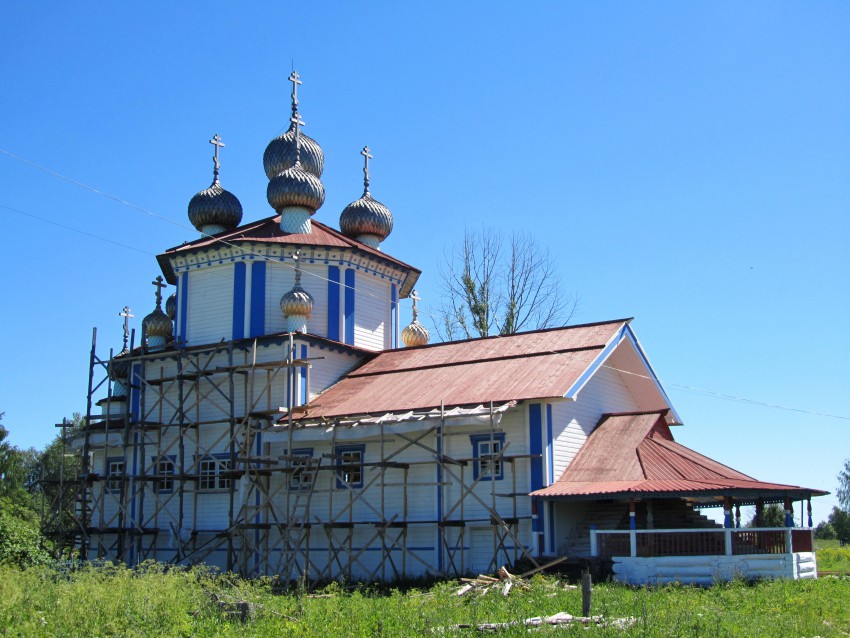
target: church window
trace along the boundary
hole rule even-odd
[[[339,446],[335,448],[335,455],[337,470],[337,487],[349,486],[355,488],[359,488],[363,486],[363,462],[365,451],[365,445],[351,445],[349,446]]]
[[[199,489],[203,491],[225,490],[230,488],[231,484],[231,478],[228,474],[231,468],[231,463],[229,455],[216,455],[202,458],[199,463]]]
[[[493,480],[500,480],[504,478],[504,465],[500,455],[504,447],[505,433],[470,435],[473,451],[474,462],[473,469],[473,479],[486,481]]]
[[[106,470],[107,478],[107,482],[106,487],[109,492],[116,492],[120,491],[121,485],[121,478],[125,472],[125,460],[122,458],[113,458],[111,459],[107,459],[107,466]]]
[[[173,459],[166,457],[160,457],[156,463],[156,490],[161,493],[168,492],[172,492],[174,488],[174,481],[173,476],[175,472],[175,465]]]
[[[312,486],[315,473],[311,466],[311,462],[313,451],[312,449],[294,449],[291,454],[292,458],[291,463],[292,470],[290,482],[291,489],[296,490],[301,490],[308,489]]]

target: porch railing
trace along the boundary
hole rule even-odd
[[[783,554],[813,551],[813,530],[809,528],[726,528],[707,529],[623,530],[590,530],[591,555],[595,557],[610,558],[617,556],[648,557],[706,555]]]

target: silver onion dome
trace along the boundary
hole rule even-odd
[[[296,160],[296,137],[294,124],[283,134],[273,139],[268,145],[264,153],[263,160],[264,168],[267,176],[270,180],[294,165]],[[318,178],[322,175],[324,164],[324,157],[322,149],[316,141],[300,132],[300,162],[304,170]]]
[[[375,236],[382,242],[393,230],[393,218],[389,209],[368,194],[346,206],[341,215],[339,223],[341,232],[345,235],[354,238],[366,235]]]
[[[321,180],[313,174],[308,172],[301,167],[300,162],[274,176],[269,182],[267,189],[267,198],[270,205],[279,213],[286,207],[302,207],[314,212],[324,204],[325,191]]]
[[[427,344],[430,338],[429,331],[417,320],[418,312],[417,303],[419,298],[415,290],[409,295],[413,302],[413,315],[412,322],[403,329],[401,336],[402,340],[406,347],[422,346]]]
[[[373,198],[369,190],[369,161],[372,157],[369,147],[365,145],[361,153],[364,157],[364,191],[362,197],[348,205],[343,211],[340,217],[340,229],[343,234],[376,248],[391,232],[393,228],[393,218],[389,209],[384,205]]]
[[[126,380],[129,376],[130,371],[129,350],[123,350],[112,357],[109,362],[108,373],[110,380],[115,381],[121,381]]]
[[[142,325],[145,333],[148,338],[155,337],[171,338],[173,330],[172,321],[158,305],[157,308],[143,319]]]
[[[241,204],[237,197],[222,187],[219,180],[220,163],[218,156],[219,148],[225,147],[217,133],[209,142],[215,146],[213,180],[210,187],[199,192],[190,200],[188,207],[188,216],[190,221],[200,233],[214,233],[235,228],[240,224],[243,213]]]
[[[311,295],[297,283],[293,288],[283,295],[280,301],[281,310],[286,318],[296,316],[309,318],[312,312],[314,305],[314,301]]]
[[[175,319],[176,315],[177,300],[176,293],[173,293],[167,298],[165,306],[165,311],[168,316],[172,321]]]
[[[293,71],[288,79],[292,84],[291,102],[292,114],[290,127],[286,132],[272,140],[268,145],[264,153],[263,162],[267,177],[270,181],[279,174],[294,166],[300,158],[302,169],[318,178],[322,175],[324,164],[324,157],[322,149],[316,141],[300,132],[296,123],[299,119],[297,89],[302,83],[297,72]]]
[[[243,213],[241,204],[237,197],[222,187],[217,178],[210,187],[197,193],[190,201],[188,208],[188,216],[190,221],[196,229],[202,232],[205,227],[212,226],[219,226],[226,230],[230,230],[239,226]]]
[[[157,287],[156,294],[156,306],[154,310],[142,320],[143,332],[149,340],[153,339],[157,341],[162,345],[173,336],[173,324],[171,319],[162,309],[162,288],[167,286],[163,281],[162,276],[158,276],[152,284]]]

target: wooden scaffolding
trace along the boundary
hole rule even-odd
[[[517,488],[517,465],[538,455],[511,455],[509,442],[487,458],[488,467],[509,467],[510,489],[491,479],[486,495],[481,492],[486,475],[470,471],[479,458],[457,458],[446,454],[447,423],[445,406],[437,419],[412,432],[395,429],[389,437],[385,423],[369,415],[339,419],[322,425],[330,451],[315,458],[298,455],[294,436],[305,428],[320,428],[297,418],[296,379],[308,384],[302,395],[309,398],[310,360],[296,358],[292,334],[223,342],[206,347],[133,348],[125,355],[130,371],[125,396],[115,396],[108,377],[111,359],[98,357],[93,331],[85,426],[79,435],[82,458],[80,477],[67,477],[80,487],[73,523],[53,531],[74,541],[82,559],[102,557],[135,564],[148,559],[185,564],[210,561],[213,554],[224,554],[223,567],[246,576],[269,575],[310,585],[339,578],[389,581],[423,573],[457,576],[465,573],[472,529],[489,529],[493,541],[489,571],[520,560],[539,565],[521,526],[530,526],[531,505],[528,493]],[[338,434],[354,426],[368,429],[381,450],[377,461],[354,463],[337,451]],[[437,499],[437,517],[413,514],[410,499],[425,488]],[[204,527],[210,512],[200,512],[201,493],[215,481],[218,524]],[[285,358],[258,361],[258,351],[272,341],[281,345]],[[435,548],[421,547],[410,540],[423,530],[433,531]],[[270,431],[287,442],[282,454],[263,438]],[[493,404],[488,405],[490,442],[497,438]],[[105,391],[102,415],[94,414],[94,395]],[[273,400],[283,390],[291,410]],[[423,464],[430,468],[428,481],[415,469]],[[358,471],[357,488],[344,476]],[[122,471],[110,472],[111,458]],[[397,506],[387,506],[391,494]]]

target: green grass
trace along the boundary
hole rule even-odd
[[[12,636],[239,636],[319,636],[326,638],[357,636],[479,636],[474,630],[452,628],[461,623],[504,622],[563,612],[580,615],[582,595],[554,577],[534,577],[528,590],[515,589],[506,597],[495,591],[456,597],[457,582],[440,583],[429,588],[407,590],[367,588],[346,589],[336,584],[309,595],[305,592],[274,595],[269,580],[247,581],[228,575],[215,575],[203,570],[171,570],[155,564],[136,571],[115,565],[65,574],[47,568],[17,569],[0,567],[0,634]],[[606,627],[543,629],[540,634],[657,637],[738,636],[846,636],[850,629],[850,578],[827,577],[816,581],[776,581],[753,584],[737,582],[705,589],[690,587],[631,588],[607,583],[594,585],[592,612],[611,618],[634,617],[636,622],[626,630]],[[245,600],[255,605],[255,615],[245,624],[221,612],[218,601]],[[500,636],[528,636],[527,628],[515,627],[499,632]]]

